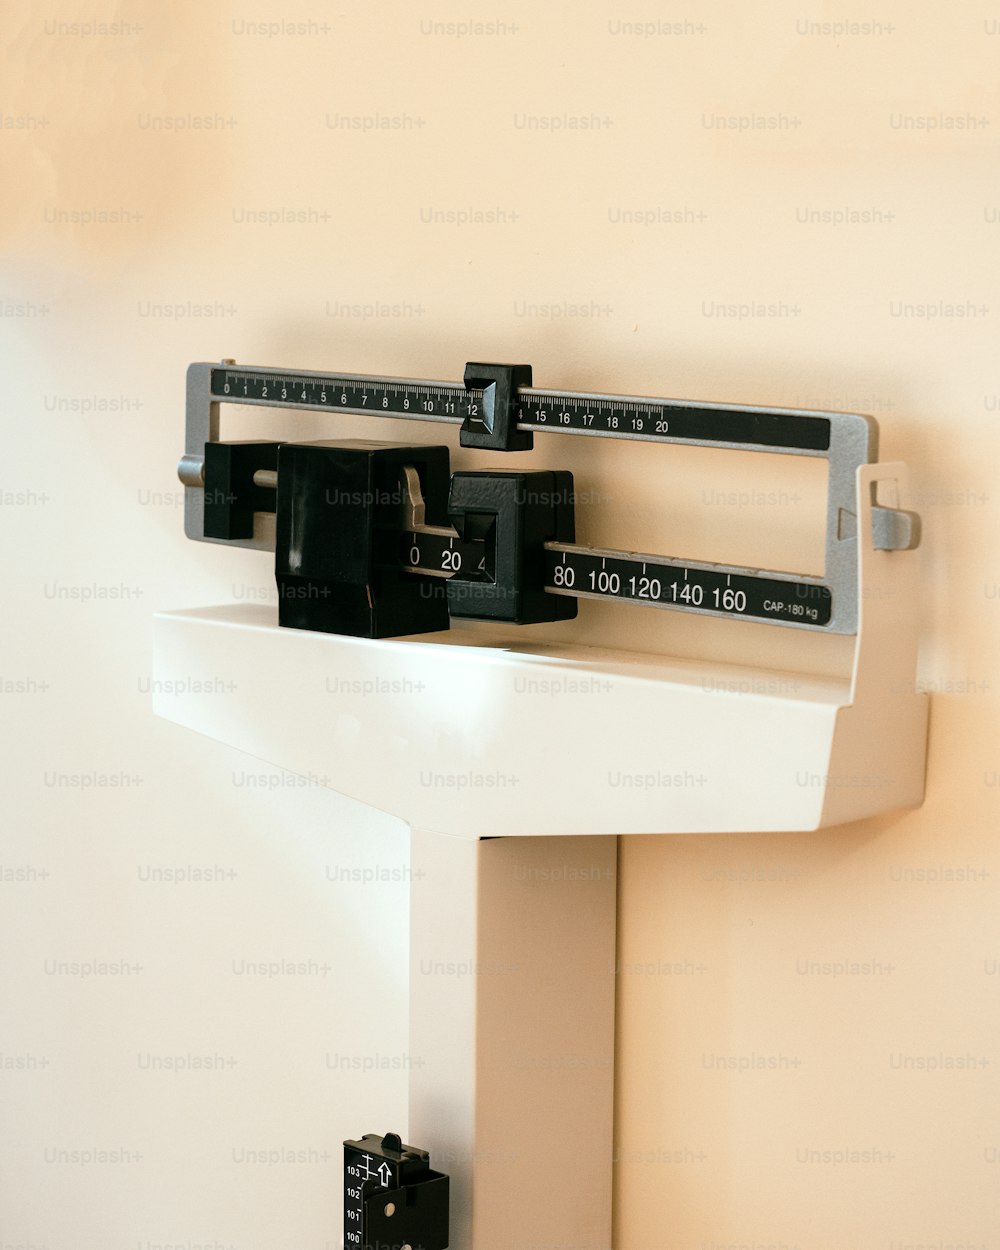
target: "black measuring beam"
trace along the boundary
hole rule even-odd
[[[687,442],[726,446],[770,448],[780,451],[821,454],[830,450],[831,424],[828,417],[741,407],[521,388],[514,391],[512,420],[518,432],[543,431],[664,442]],[[341,411],[397,418],[450,422],[462,425],[466,435],[480,425],[486,435],[483,389],[456,384],[346,375],[291,372],[224,366],[211,371],[211,396],[217,401]]]
[[[832,615],[832,593],[827,585],[808,579],[779,578],[762,574],[717,569],[619,552],[605,552],[550,544],[546,553],[546,589],[553,593],[588,598],[609,599],[722,615],[821,626],[829,625]]]
[[[388,1133],[383,1136],[375,1133],[344,1142],[344,1247],[349,1250],[446,1250],[449,1239],[450,1177],[432,1169],[428,1152],[403,1143],[398,1134]]]
[[[554,595],[619,601],[731,617],[822,627],[831,622],[833,603],[831,588],[817,580],[776,577],[747,571],[733,571],[632,553],[599,550],[553,542],[545,544],[545,590]],[[401,541],[400,559],[406,572],[461,580],[482,572],[485,548],[481,541],[462,541],[456,536],[408,531]]]

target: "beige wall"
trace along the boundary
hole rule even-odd
[[[828,1250],[1000,1245],[998,814],[997,287],[1000,14],[989,5],[601,4],[102,4],[7,4],[0,20],[3,371],[4,799],[0,889],[0,1244],[71,1250],[164,1245],[323,1250],[338,1245],[340,1138],[400,1123],[406,1083],[406,842],[403,827],[152,719],[148,706],[149,617],[155,609],[271,595],[267,558],[184,541],[173,467],[181,447],[183,368],[209,358],[456,378],[466,359],[529,359],[542,385],[869,411],[882,421],[884,455],[910,461],[926,526],[920,682],[933,696],[928,797],[922,810],[814,835],[627,839],[622,846],[616,1250],[741,1246]],[[580,518],[585,538],[737,559],[744,546],[808,566],[811,548],[783,524],[817,484],[789,479],[784,461],[758,463],[762,506],[719,499],[750,480],[693,450],[653,463],[640,447],[543,447],[537,461],[567,466],[603,503]],[[636,647],[842,672],[845,643],[757,626],[593,607],[562,634],[604,641],[628,629]],[[269,415],[238,428],[311,435],[319,421]],[[248,974],[257,961],[293,961],[305,973]],[[210,878],[167,885],[147,879],[163,867]],[[199,1071],[163,1070],[169,1056],[207,1056]],[[762,315],[723,315],[750,302]],[[374,1052],[385,1070],[357,1070]]]

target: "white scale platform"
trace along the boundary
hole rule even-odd
[[[912,608],[916,563],[912,552],[876,551],[864,540],[859,544],[860,624],[852,676],[841,680],[739,666],[569,646],[529,648],[514,631],[481,625],[399,640],[374,640],[279,629],[274,608],[245,605],[160,614],[155,623],[157,682],[233,682],[233,696],[156,696],[156,713],[294,772],[329,776],[331,788],[425,828],[458,837],[809,830],[871,816],[922,801],[928,700],[914,691],[917,643]],[[871,533],[871,490],[860,489],[860,535]],[[902,465],[871,465],[859,471],[864,478],[900,477]],[[570,768],[574,784],[552,784]]]

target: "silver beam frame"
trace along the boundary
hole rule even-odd
[[[702,565],[720,573],[772,575],[808,585],[828,585],[834,598],[831,620],[824,627],[802,622],[778,621],[770,623],[834,634],[857,634],[858,625],[858,585],[857,478],[859,466],[878,460],[878,427],[874,419],[863,414],[700,402],[696,406],[714,410],[828,419],[830,426],[830,445],[828,451],[633,434],[523,424],[518,427],[544,433],[611,438],[821,458],[829,461],[823,577],[810,577],[780,570],[754,570],[722,564]],[[330,405],[228,397],[222,402],[210,392],[212,371],[228,367],[256,374],[401,385],[412,388],[447,389],[464,396],[464,385],[453,382],[248,366],[229,361],[192,363],[187,370],[185,452],[177,471],[185,487],[185,533],[196,541],[222,542],[204,537],[204,444],[220,440],[220,403],[331,412]],[[876,509],[875,543],[884,550],[914,547],[920,539],[916,517],[887,508]],[[636,405],[690,406],[691,401],[526,388],[519,395],[555,400],[590,400]],[[264,550],[274,550],[274,515],[257,513],[253,537],[225,544]],[[462,417],[385,413],[385,417],[461,425]],[[374,410],[340,407],[336,410],[354,415],[383,416]],[[687,563],[680,555],[663,556]]]

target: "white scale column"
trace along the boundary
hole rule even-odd
[[[505,838],[471,841],[414,830],[412,836],[410,1048],[415,1064],[411,1073],[409,1135],[452,1180],[451,1250],[518,1250],[537,1245],[552,1250],[610,1250],[611,1216],[616,899],[616,838]]]

